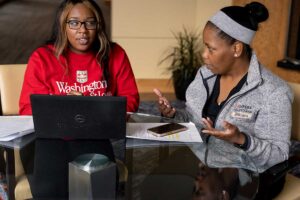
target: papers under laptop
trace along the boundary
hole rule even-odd
[[[9,141],[23,136],[30,133],[34,132],[34,128],[33,123],[32,116],[0,116],[0,141]]]
[[[31,95],[31,100],[33,119],[36,134],[37,138],[58,139],[100,139],[125,138],[126,132],[126,97],[105,96],[101,97],[97,96],[66,96],[44,95],[36,95]]]

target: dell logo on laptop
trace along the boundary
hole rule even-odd
[[[76,116],[75,114],[74,120],[78,123],[84,123],[86,121],[86,117],[84,115],[78,114]]]

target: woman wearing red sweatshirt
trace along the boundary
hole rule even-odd
[[[31,56],[28,63],[20,99],[20,114],[25,115],[31,115],[30,94],[66,95],[102,96],[106,95],[127,97],[127,111],[133,112],[137,110],[139,102],[139,96],[134,76],[127,56],[124,50],[118,45],[109,41],[105,32],[104,20],[100,9],[95,0],[64,0],[58,10],[51,42],[44,46],[37,49]],[[90,139],[82,140],[56,140],[36,139],[32,145],[28,145],[20,151],[21,157],[25,171],[28,175],[31,191],[34,199],[68,199],[68,163],[72,161],[82,154],[95,153],[105,155],[114,162],[114,152],[111,144],[109,140],[94,140]]]
[[[127,56],[125,52],[118,44],[110,42],[105,31],[104,19],[101,11],[99,7],[94,5],[93,1],[83,1],[82,3],[74,4],[62,5],[58,12],[54,27],[52,36],[48,44],[37,49],[30,57],[25,75],[23,86],[20,98],[20,108],[19,113],[22,115],[32,115],[29,95],[34,94],[67,95],[104,96],[127,96],[127,111],[133,112],[137,110],[139,102],[139,96],[133,72]]]

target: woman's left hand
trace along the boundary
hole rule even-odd
[[[205,127],[202,131],[202,132],[207,134],[212,135],[220,139],[222,139],[232,143],[239,144],[244,144],[245,142],[245,136],[238,128],[238,127],[226,121],[223,121],[223,126],[224,130],[220,130],[213,128],[213,122],[208,118],[202,118],[203,123]]]
[[[84,95],[80,92],[73,90],[72,90],[68,93],[66,94],[68,95],[81,96],[82,96]]]

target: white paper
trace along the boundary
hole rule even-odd
[[[34,126],[32,116],[0,116],[0,141],[8,141],[22,136],[30,133],[34,132]]]
[[[202,140],[199,133],[196,128],[195,124],[190,122],[191,123],[179,123],[181,124],[189,128],[188,129],[188,130],[176,133],[176,134],[169,135],[161,137],[159,137],[155,136],[150,133],[147,132],[147,129],[150,128],[166,124],[167,123],[127,123],[126,132],[126,137],[130,138],[134,138],[150,140],[163,141],[167,141],[188,142],[194,142],[192,143],[198,142],[202,142]]]

